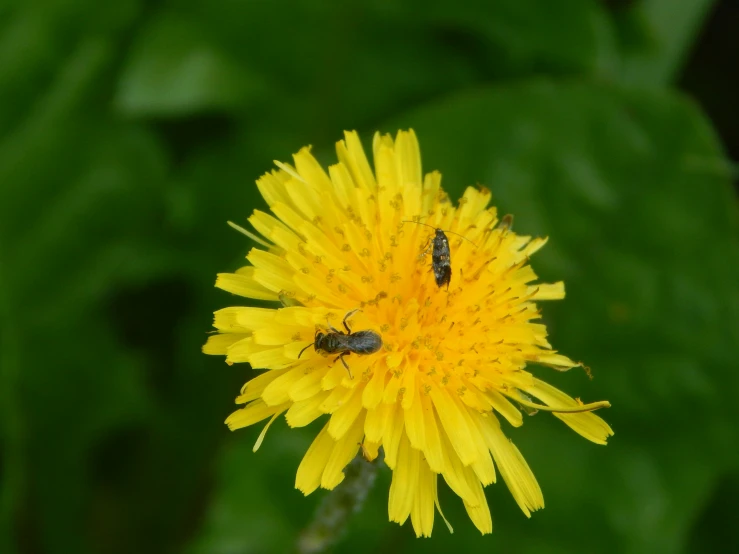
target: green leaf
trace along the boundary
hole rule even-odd
[[[174,116],[192,113],[238,109],[244,107],[264,93],[264,84],[262,79],[243,65],[238,65],[219,49],[197,23],[173,14],[164,14],[150,22],[142,31],[134,45],[133,50],[119,81],[115,104],[125,114],[139,116]]]
[[[220,5],[217,10],[204,0],[191,0],[182,7],[184,17],[197,22],[218,47],[245,70],[271,76],[269,101],[244,114],[250,156],[253,149],[268,146],[273,155],[287,144],[290,153],[304,144],[326,145],[336,140],[337,129],[371,128],[388,116],[463,89],[504,77],[530,75],[539,72],[554,74],[590,73],[597,68],[598,22],[607,19],[602,7],[588,0],[566,0],[551,8],[533,0],[508,0],[501,2],[400,2],[324,3],[277,0],[272,2],[233,2]],[[245,22],[258,22],[247,27]]]
[[[603,14],[602,8],[595,2],[588,0],[564,0],[551,5],[534,0],[500,0],[495,2],[475,1],[456,3],[442,1],[390,3],[383,1],[372,2],[378,11],[413,20],[419,20],[433,28],[453,30],[478,39],[490,56],[488,60],[494,70],[520,73],[534,69],[556,72],[589,71],[595,67],[595,52],[597,27],[595,23]]]
[[[111,328],[102,320],[111,290],[142,275],[128,270],[128,261],[162,249],[153,244],[136,248],[136,235],[154,227],[154,184],[161,176],[161,154],[147,137],[130,129],[65,121],[57,129],[63,135],[76,137],[74,141],[58,142],[56,135],[31,143],[13,161],[20,162],[10,170],[0,165],[0,174],[15,177],[4,196],[0,252],[3,262],[2,329],[12,329],[2,344],[13,352],[2,367],[2,390],[8,402],[6,417],[8,457],[21,456],[23,473],[4,477],[24,483],[6,517],[18,517],[21,505],[31,502],[41,508],[32,521],[38,542],[48,552],[86,551],[84,540],[85,502],[91,482],[84,467],[96,444],[113,429],[138,423],[149,405],[140,356],[122,348]],[[161,271],[161,267],[151,263],[144,272],[149,279]],[[38,148],[44,152],[44,163],[39,164],[31,152]],[[75,150],[84,151],[84,160]]]
[[[619,38],[620,61],[615,69],[619,82],[641,86],[659,86],[672,82],[676,78],[703,23],[715,1],[711,0],[645,0],[633,3],[628,8],[616,9],[614,15],[615,30]]]
[[[33,3],[21,2],[4,2],[0,8],[0,77],[0,137],[26,123],[28,114],[33,112],[36,119],[41,113],[47,113],[54,105],[46,96],[50,90],[63,95],[73,92],[74,87],[60,92],[54,84],[73,76],[70,72],[77,72],[78,77],[99,67],[101,52],[125,32],[140,10],[140,0],[123,0],[107,7],[93,0]],[[73,79],[67,79],[69,85],[76,86]],[[109,52],[103,52],[105,58],[109,61]]]
[[[96,483],[88,471],[99,446],[115,431],[140,425],[150,408],[142,355],[124,347],[106,318],[107,305],[116,289],[139,279],[150,279],[163,273],[162,264],[151,261],[167,259],[162,241],[151,241],[151,233],[159,228],[157,214],[165,163],[160,144],[147,132],[106,116],[90,100],[99,94],[100,75],[110,58],[111,40],[83,37],[54,73],[51,83],[0,146],[0,341],[0,383],[4,469],[2,476],[1,548],[5,552],[15,551],[19,524],[44,552],[88,552],[87,524],[89,496]],[[137,261],[148,258],[144,268]]]

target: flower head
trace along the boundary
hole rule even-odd
[[[284,413],[289,427],[303,427],[320,418],[326,421],[297,469],[296,486],[306,495],[321,487],[332,490],[344,479],[343,469],[361,450],[372,461],[383,447],[385,463],[393,472],[389,496],[389,519],[402,524],[410,516],[416,535],[431,535],[436,505],[439,474],[462,500],[470,517],[482,534],[492,532],[492,522],[483,487],[496,481],[496,468],[525,515],[544,506],[541,489],[521,453],[503,433],[501,419],[516,427],[523,424],[522,410],[548,410],[583,437],[603,445],[612,429],[591,410],[608,405],[607,401],[584,405],[526,371],[529,362],[563,371],[579,365],[550,348],[536,302],[564,298],[564,283],[539,284],[528,260],[547,241],[513,233],[509,218],[498,219],[487,189],[469,187],[455,207],[441,187],[439,172],[422,175],[420,152],[414,132],[401,132],[395,137],[374,135],[374,172],[355,132],[336,144],[339,162],[325,172],[306,147],[294,155],[294,166],[276,162],[279,169],[263,175],[256,183],[272,214],[256,210],[248,220],[262,238],[242,230],[264,247],[250,250],[247,267],[218,275],[216,286],[244,298],[280,302],[275,308],[231,307],[215,312],[215,333],[203,348],[205,353],[225,355],[228,363],[246,362],[265,371],[245,384],[236,403],[245,404],[225,421],[232,430],[269,419],[254,448],[259,448],[270,424]],[[438,286],[433,269],[439,269],[438,228],[449,244],[450,283]],[[358,331],[378,338],[363,355],[356,343]]]

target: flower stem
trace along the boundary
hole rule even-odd
[[[345,470],[345,479],[340,485],[324,497],[317,509],[311,522],[300,534],[297,541],[297,553],[302,554],[313,554],[325,552],[343,537],[351,514],[360,510],[375,480],[380,459],[368,463],[360,453]]]

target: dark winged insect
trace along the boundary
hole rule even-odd
[[[331,354],[339,352],[339,356],[333,361],[340,360],[349,373],[349,378],[354,379],[344,357],[352,353],[363,355],[371,354],[377,352],[383,345],[381,335],[371,330],[352,332],[347,321],[358,309],[347,312],[342,322],[347,332],[341,331],[328,324],[329,332],[324,333],[316,331],[314,342],[300,351],[298,358],[300,358],[303,352],[312,346],[318,351],[322,351]]]
[[[424,225],[435,230],[435,234],[429,245],[426,249],[423,254],[427,252],[429,248],[432,248],[432,267],[437,286],[441,287],[446,284],[448,290],[452,272],[451,268],[450,251],[448,239],[445,232],[457,235],[476,246],[474,243],[462,235],[451,231],[445,231],[422,222],[405,220],[403,221],[406,222]]]

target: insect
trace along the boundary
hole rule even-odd
[[[432,226],[425,223],[415,221],[403,220],[406,222],[414,223],[427,226],[435,230],[435,234],[429,245],[423,253],[424,255],[432,246],[432,267],[437,286],[441,287],[446,284],[448,290],[452,272],[451,266],[449,242],[444,230]],[[476,247],[474,243],[462,235],[451,231],[446,232],[457,235],[471,243]]]
[[[341,331],[328,324],[329,332],[324,333],[316,331],[314,342],[300,351],[298,358],[300,358],[303,352],[312,346],[318,351],[322,351],[330,354],[339,353],[338,357],[333,360],[340,360],[349,373],[349,378],[354,379],[344,357],[352,353],[363,355],[371,354],[377,352],[383,345],[381,335],[371,330],[352,332],[347,321],[358,309],[347,312],[342,322],[347,332]]]

